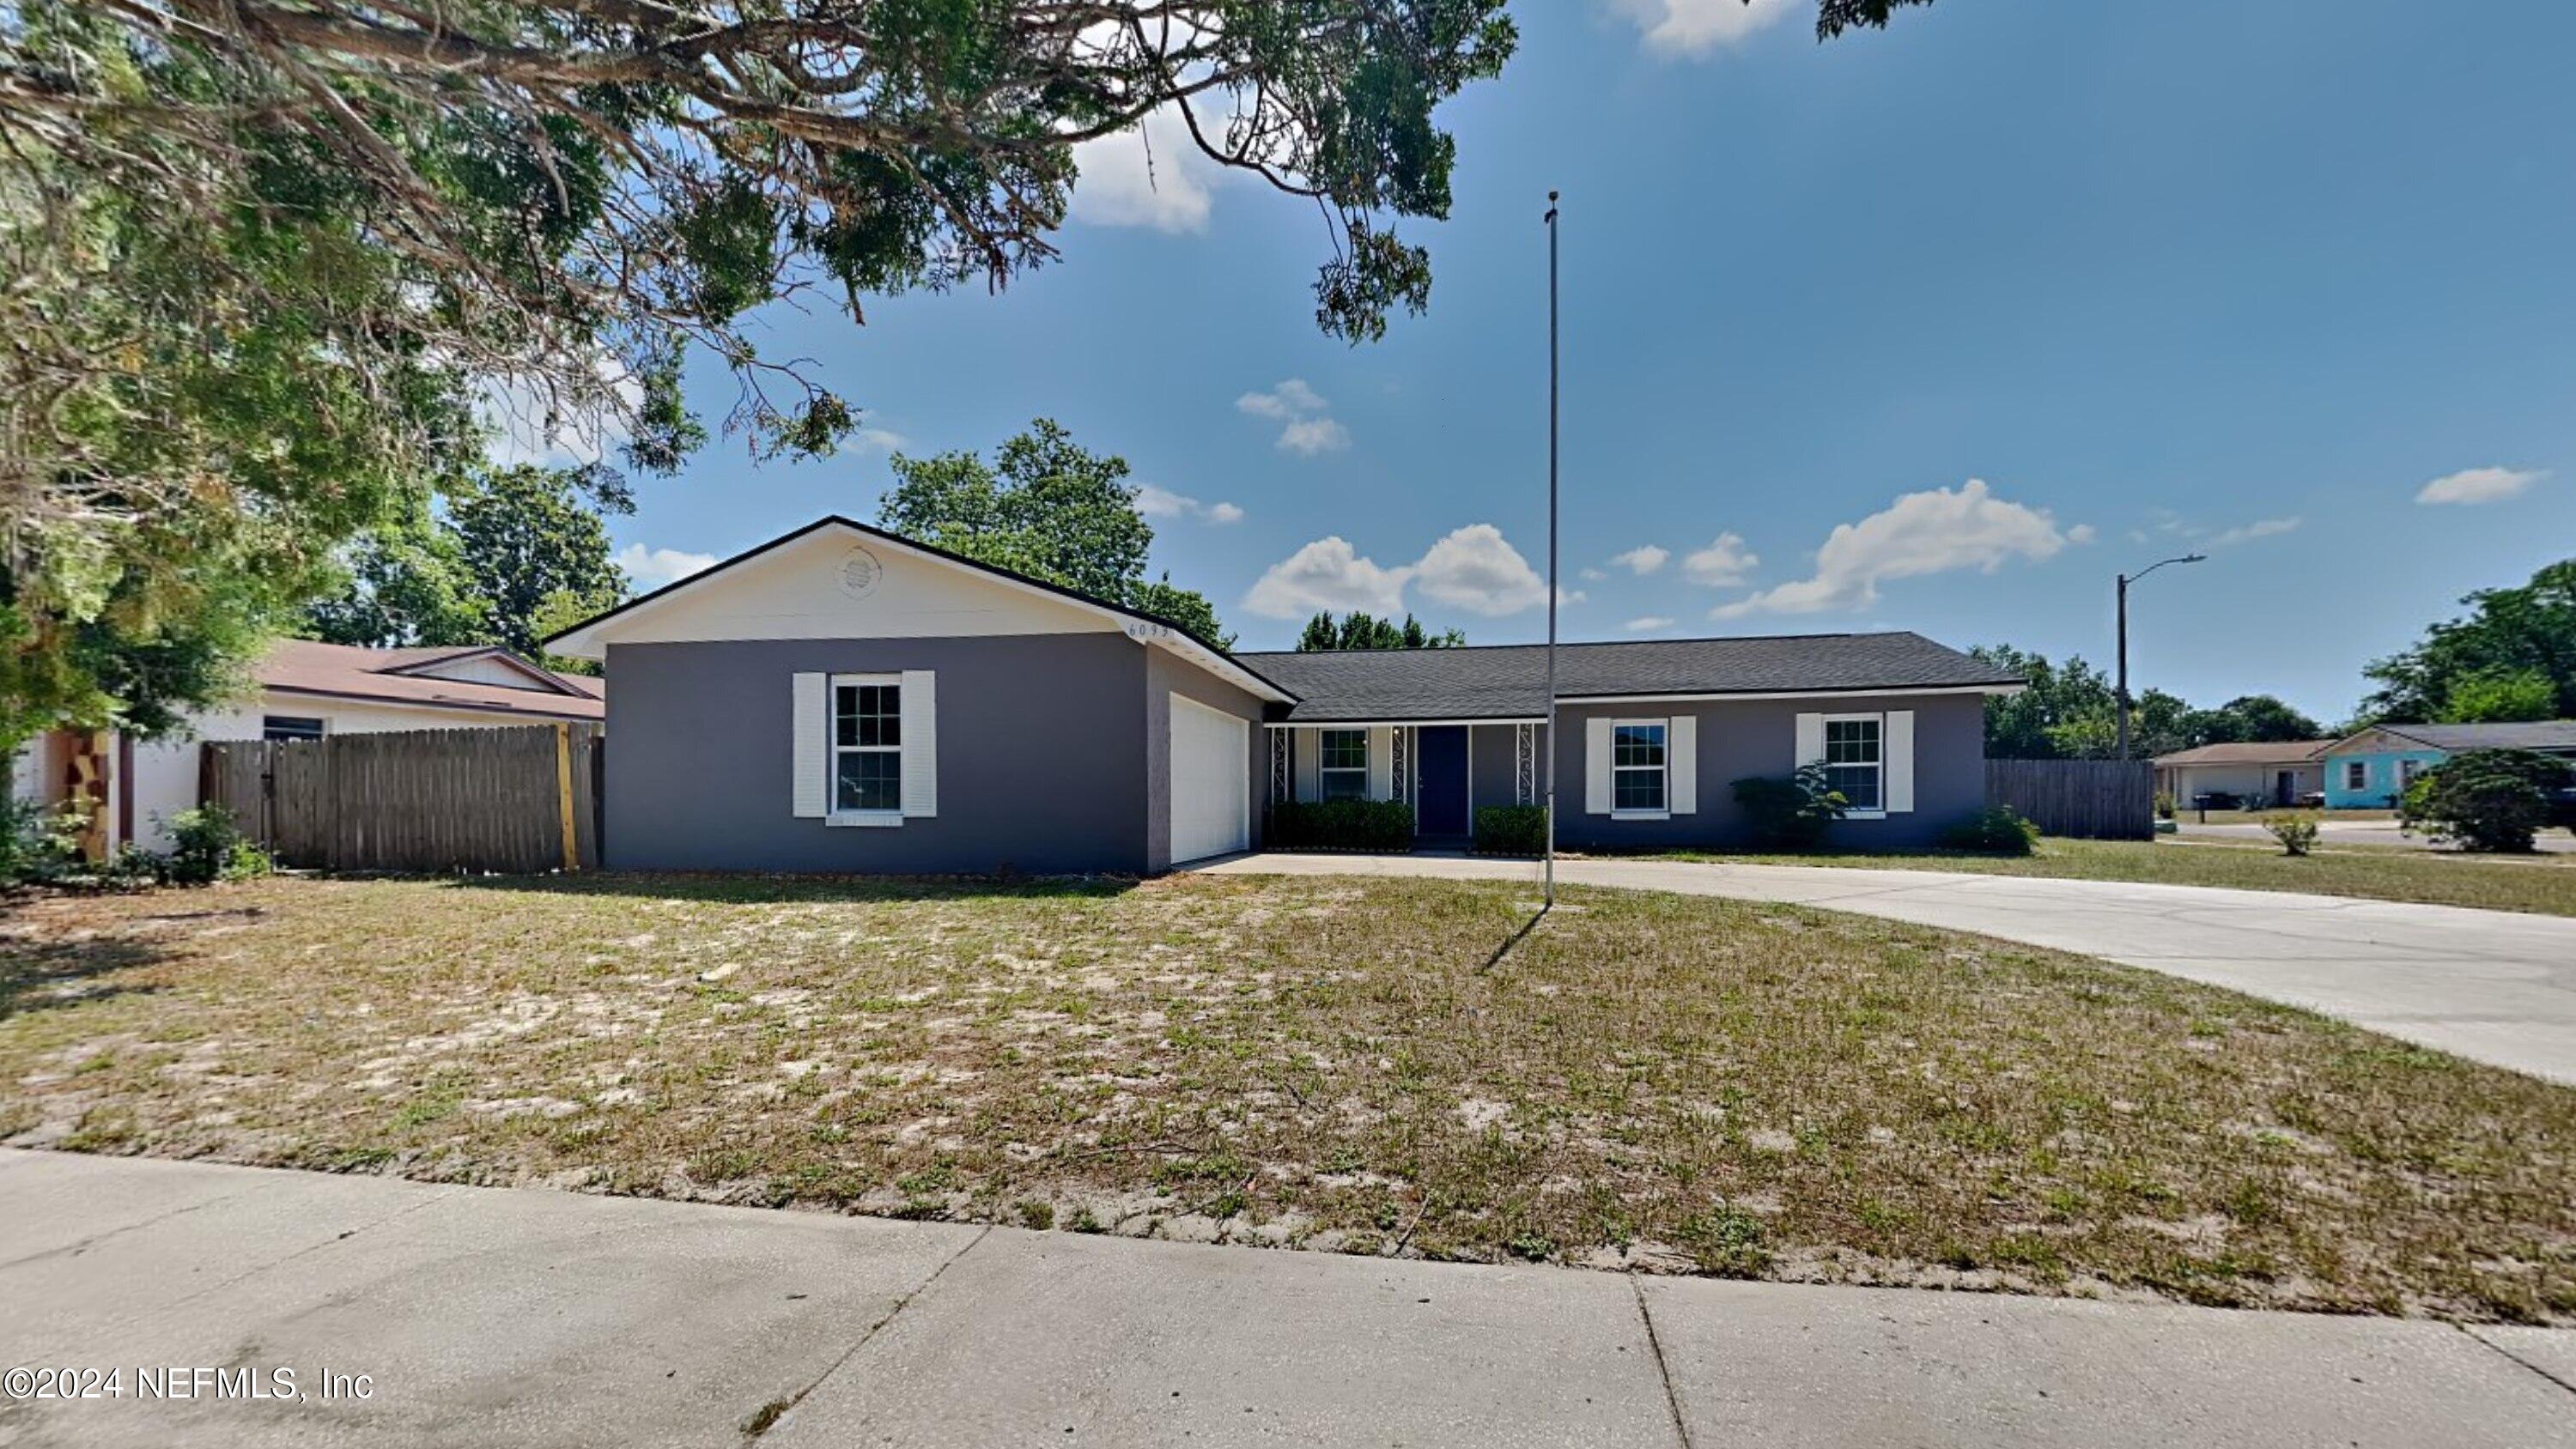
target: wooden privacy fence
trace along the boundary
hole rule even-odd
[[[2045,834],[2096,839],[2151,839],[2153,834],[2153,764],[2148,761],[2086,760],[2006,760],[1985,761],[1987,805],[2007,806],[2040,826]]]
[[[283,865],[344,871],[525,872],[595,868],[599,858],[600,768],[605,737],[594,723],[547,726],[428,730],[331,735],[319,740],[206,742],[202,747],[200,797],[231,809],[245,831],[267,845]]]

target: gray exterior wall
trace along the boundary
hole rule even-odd
[[[1248,721],[1244,785],[1248,789],[1249,837],[1252,850],[1261,848],[1268,788],[1266,731],[1261,726],[1262,700],[1157,647],[1145,651],[1145,869],[1158,873],[1172,866],[1170,839],[1170,753],[1172,694],[1176,694]]]
[[[1795,717],[1802,712],[1915,711],[1915,810],[1883,819],[1838,821],[1827,839],[1836,847],[1862,849],[1922,846],[1984,804],[1982,696],[1967,695],[1879,696],[1842,703],[1807,700],[1565,706],[1560,713],[1565,743],[1557,758],[1558,843],[1562,848],[1613,851],[1746,843],[1746,824],[1732,797],[1731,781],[1748,776],[1786,777],[1795,767]],[[1697,812],[1661,820],[1621,820],[1585,813],[1585,722],[1592,717],[1627,718],[1666,717],[1692,713],[1698,717]]]
[[[610,647],[604,860],[613,869],[890,873],[1143,872],[1150,864],[1147,752],[1148,648],[1115,632],[1024,636],[619,644]],[[938,816],[886,828],[840,827],[791,815],[792,674],[889,672],[907,669],[937,671]],[[1149,812],[1167,833],[1168,813]]]
[[[1472,830],[1474,811],[1480,807],[1515,804],[1516,737],[1517,725],[1473,725],[1470,738],[1470,826]],[[1543,726],[1536,734],[1537,746],[1543,750],[1545,734]]]

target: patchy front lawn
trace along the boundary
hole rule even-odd
[[[275,880],[197,892],[13,902],[0,926],[0,1139],[38,1145],[1259,1243],[1808,1279],[2088,1292],[2148,1289],[2206,1302],[2543,1320],[2576,1317],[2576,1093],[2196,984],[1988,940],[1824,912],[1641,893],[1580,891],[1489,971],[1487,961],[1527,918],[1527,886],[1504,883],[1193,876],[1148,883],[969,884],[621,878],[485,883]]]
[[[1721,862],[1925,870],[2270,890],[2576,916],[2576,855],[2481,856],[2373,845],[2320,845],[2307,857],[2289,857],[2273,844],[2208,840],[2103,841],[2047,837],[2030,857],[2006,857],[1935,850],[1900,852],[1822,852],[1786,855],[1689,851],[1662,852],[1664,858]]]

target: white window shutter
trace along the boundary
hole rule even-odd
[[[1908,813],[1915,809],[1914,768],[1914,733],[1915,711],[1888,711],[1884,716],[1883,755],[1885,809],[1890,813]]]
[[[1696,743],[1696,717],[1692,715],[1670,717],[1667,736],[1668,784],[1668,810],[1674,814],[1693,814],[1697,808],[1696,779],[1697,750]]]
[[[794,818],[821,818],[828,813],[830,767],[828,685],[826,674],[798,672],[792,675],[791,787],[791,813]]]
[[[902,671],[900,701],[901,761],[900,788],[901,810],[906,819],[937,816],[937,739],[934,671]]]
[[[1803,713],[1795,715],[1795,766],[1802,768],[1810,764],[1821,763],[1825,758],[1824,716],[1821,712]]]
[[[1596,716],[1585,720],[1585,811],[1590,814],[1610,814],[1613,802],[1612,771],[1612,722],[1608,717]]]
[[[1381,801],[1392,799],[1394,794],[1392,786],[1392,745],[1393,731],[1391,727],[1370,727],[1367,733],[1367,793],[1369,799]]]

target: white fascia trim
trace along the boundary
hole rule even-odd
[[[1265,729],[1360,729],[1384,726],[1396,726],[1413,728],[1454,726],[1542,724],[1547,722],[1544,716],[1532,715],[1524,717],[1491,717],[1444,719],[1376,718],[1351,720],[1262,722]]]
[[[1713,693],[1628,694],[1614,695],[1558,695],[1559,706],[1601,704],[1644,704],[1698,702],[1805,700],[1827,701],[1953,695],[2009,695],[2023,692],[2025,685],[1975,685],[1838,691],[1829,690]]]
[[[1113,616],[1122,619],[1124,632],[1133,640],[1167,650],[1267,702],[1293,704],[1294,698],[1264,681],[1232,660],[1208,648],[1178,629],[1113,612]],[[1096,607],[1069,600],[1084,607]]]

